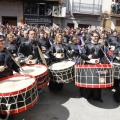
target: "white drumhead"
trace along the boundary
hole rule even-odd
[[[60,70],[68,68],[73,66],[74,64],[75,66],[75,62],[71,61],[63,61],[56,63],[52,64],[49,68],[51,70]]]
[[[27,74],[31,75],[35,77],[35,76],[40,75],[46,72],[47,71],[47,67],[46,67],[42,65],[31,65],[29,66],[24,66],[22,67],[24,71],[23,72]]]
[[[11,76],[10,77],[5,79],[2,81],[0,81],[0,93],[6,93],[18,91],[28,87],[28,86],[32,85],[35,81],[35,79],[30,77],[24,76],[19,76],[21,75],[17,76],[13,76],[15,75]]]

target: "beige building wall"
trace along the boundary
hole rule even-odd
[[[112,0],[102,0],[102,13],[106,13],[110,14],[111,12],[111,6]]]
[[[20,26],[21,25],[20,21],[23,17],[23,3],[19,1],[17,2],[11,2],[3,1],[1,2],[0,3],[0,23],[2,23],[2,16],[8,16],[6,17],[12,16],[13,17],[17,17],[17,25]]]
[[[105,28],[109,27],[114,30],[115,30],[115,29],[120,31],[120,25],[117,25],[117,22],[115,22],[120,20],[120,16],[119,18],[118,15],[113,16],[115,15],[111,13],[111,8],[112,0],[103,0],[102,13],[102,14],[107,13],[108,15],[108,17],[104,18],[106,17],[102,15],[102,20],[101,27],[102,25],[104,29]]]

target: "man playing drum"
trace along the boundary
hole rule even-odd
[[[88,43],[84,45],[84,46],[81,51],[81,57],[85,62],[85,64],[97,64],[101,63],[101,58],[105,57],[104,56],[104,54],[102,50],[103,48],[104,47],[98,44],[99,37],[99,33],[95,31],[93,31],[91,35],[92,40]],[[81,96],[87,98],[85,99],[90,99],[91,97],[95,100],[98,101],[103,102],[102,98],[101,97],[101,89],[99,88],[84,88],[80,87],[80,90]]]
[[[18,50],[18,53],[24,55],[25,58],[28,58],[24,61],[28,61],[30,59],[38,59],[37,63],[41,63],[42,62],[38,51],[37,44],[41,49],[41,44],[39,43],[40,42],[35,40],[36,36],[36,35],[35,31],[31,29],[31,30],[28,31],[28,34],[29,40],[26,42],[21,43]],[[34,64],[32,63],[31,63],[29,64]],[[33,57],[30,57],[31,56]]]
[[[5,47],[6,47],[5,43],[5,39],[4,36],[0,35],[0,78],[6,77],[12,75],[13,75],[13,70],[17,72],[19,72],[19,68],[10,57],[7,53]],[[0,118],[5,119],[6,117],[6,115],[4,115],[0,114]]]

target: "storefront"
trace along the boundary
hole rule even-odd
[[[57,5],[56,4],[58,5],[58,2],[42,1],[44,2],[25,2],[23,3],[24,5],[23,4],[24,8],[23,7],[24,12],[23,10],[24,16],[24,23],[32,25],[40,25],[51,26],[53,24],[53,20],[52,11],[53,5]]]

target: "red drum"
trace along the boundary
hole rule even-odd
[[[26,110],[30,108],[37,102],[38,98],[38,92],[35,78],[34,77],[18,75],[14,75],[6,77],[0,79],[0,114],[14,114],[19,113]]]
[[[75,82],[76,86],[88,88],[107,88],[113,86],[113,70],[112,65],[108,64],[85,64],[83,65],[76,65],[75,68]]]
[[[28,65],[22,66],[22,67],[24,71],[22,71],[26,74],[28,74],[36,78],[37,82],[38,89],[42,88],[48,84],[50,78],[49,77],[49,72],[46,66],[41,64],[37,64],[33,65]]]
[[[71,61],[60,61],[62,62],[54,63],[50,66],[49,67],[50,71],[52,75],[52,81],[54,81],[58,83],[68,83],[74,80],[75,76],[74,65],[75,67],[75,62]]]
[[[120,63],[113,63],[114,68],[113,66],[114,72],[114,78],[119,79],[120,79]]]

